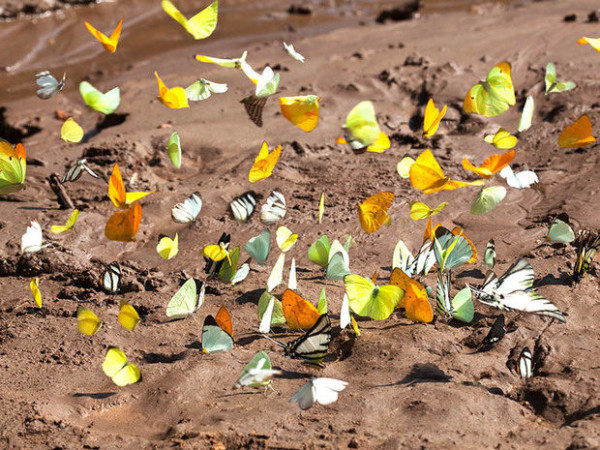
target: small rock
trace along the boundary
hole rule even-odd
[[[576,14],[568,14],[570,15],[566,15],[563,19],[564,22],[574,22],[578,19],[577,18]]]
[[[309,4],[293,4],[287,9],[288,14],[305,15],[312,15],[313,13],[313,6]]]

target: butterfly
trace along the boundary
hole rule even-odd
[[[286,213],[286,203],[283,194],[278,191],[272,191],[265,203],[261,208],[261,221],[267,225],[275,223],[281,220],[285,217]]]
[[[306,132],[310,132],[317,126],[319,119],[319,105],[320,97],[313,95],[306,95],[308,96],[285,97],[280,97],[279,102],[282,114],[286,119],[301,129]]]
[[[142,208],[140,204],[136,202],[125,210],[114,212],[106,224],[104,232],[107,238],[114,241],[126,242],[135,241],[135,237],[140,227],[142,216]]]
[[[192,314],[202,306],[205,294],[206,284],[201,282],[199,294],[197,288],[197,281],[192,278],[187,280],[173,296],[167,305],[166,312],[167,317],[172,318],[183,318]]]
[[[572,124],[566,127],[560,134],[558,142],[560,148],[576,148],[585,147],[597,141],[592,134],[592,126],[588,115],[585,114],[580,117]]]
[[[127,302],[121,299],[119,309],[118,320],[122,327],[128,330],[133,331],[137,325],[141,320],[140,316],[135,308]]]
[[[378,230],[383,224],[389,224],[391,220],[387,212],[394,198],[394,194],[391,192],[381,192],[370,197],[361,203],[357,204],[357,208],[360,225],[365,232],[372,233]]]
[[[61,128],[61,139],[65,141],[65,142],[76,143],[80,142],[82,140],[84,133],[82,127],[70,116],[63,124]]]
[[[199,101],[207,99],[214,93],[225,93],[228,89],[227,84],[214,82],[201,78],[193,83],[185,89],[187,99],[190,101]]]
[[[447,111],[447,105],[444,105],[441,112],[436,108],[432,98],[430,98],[427,104],[424,117],[423,130],[423,136],[426,138],[432,137],[436,132],[438,128],[441,121],[445,115]]]
[[[451,180],[446,176],[437,162],[430,149],[427,149],[418,156],[414,163],[410,165],[409,174],[410,181],[413,187],[421,191],[425,194],[432,194],[444,190],[453,190],[461,187],[475,185],[481,185],[484,183],[480,180],[472,182],[466,182]]]
[[[196,220],[202,208],[202,199],[199,193],[193,193],[181,203],[176,204],[171,211],[172,220],[177,223],[189,224]]]
[[[240,248],[235,246],[229,253],[231,263],[226,259],[224,260],[218,273],[219,278],[223,281],[232,284],[230,285],[235,285],[243,281],[248,276],[250,268],[248,261],[243,264],[238,268],[238,263],[240,255]]]
[[[342,246],[338,240],[334,240],[329,251],[326,272],[326,279],[335,281],[342,280],[345,276],[350,274],[348,249],[349,249],[351,238],[349,238],[345,246]]]
[[[477,254],[474,245],[469,240],[461,229],[457,227],[451,231],[443,227],[436,227],[433,242],[433,248],[436,261],[439,266],[441,271],[448,270],[454,270],[464,264],[468,264],[473,262],[477,259]]]
[[[71,231],[75,225],[78,219],[79,215],[79,210],[74,209],[64,225],[51,225],[51,232],[57,234],[69,231]]]
[[[495,268],[496,260],[496,256],[495,243],[493,239],[491,239],[486,245],[486,249],[484,255],[484,261],[485,265],[491,269]]]
[[[573,89],[577,86],[573,81],[562,81],[558,82],[557,78],[555,65],[551,62],[549,62],[546,67],[545,80],[545,94],[554,93],[558,93],[568,91]]]
[[[267,281],[267,289],[270,293],[283,282],[283,270],[285,262],[285,253],[281,253],[273,267],[271,272]]]
[[[268,97],[259,97],[252,95],[241,100],[242,105],[243,104],[247,114],[253,123],[259,127],[263,126],[262,116],[264,108],[266,104]]]
[[[410,176],[410,167],[416,162],[413,158],[409,156],[404,156],[398,163],[396,168],[399,175],[403,178],[409,178]]]
[[[233,216],[236,221],[240,222],[246,222],[252,215],[255,211],[258,197],[256,193],[252,191],[248,191],[236,198],[230,203],[230,208]]]
[[[241,69],[244,64],[246,64],[247,51],[244,51],[241,57],[229,59],[223,58],[212,57],[204,55],[195,54],[195,59],[200,62],[216,64],[222,67]]]
[[[505,128],[501,128],[493,135],[487,135],[484,137],[484,141],[495,146],[496,148],[501,149],[511,149],[517,144],[518,140],[515,136],[511,135]]]
[[[415,258],[410,252],[403,241],[399,240],[394,249],[392,268],[399,268],[409,276],[426,275],[436,262],[435,254],[433,248],[433,243],[431,239],[425,239]]]
[[[102,276],[102,286],[105,291],[109,293],[115,293],[119,292],[121,284],[121,277],[122,273],[119,265],[116,261],[107,265],[104,272]]]
[[[174,167],[178,169],[181,167],[181,163],[182,153],[180,139],[178,132],[174,131],[171,136],[168,143],[167,150],[169,157]]]
[[[280,78],[280,74],[273,71],[271,67],[266,66],[261,74],[255,79],[255,75],[251,75],[250,79],[255,83],[255,91],[254,96],[260,98],[265,98],[270,96],[274,94],[277,90],[279,84]]]
[[[277,146],[270,154],[266,141],[264,140],[258,155],[255,160],[253,165],[250,170],[248,177],[249,181],[253,183],[259,181],[263,180],[271,176],[273,170],[281,154],[281,145]]]
[[[398,286],[390,285],[378,286],[370,279],[357,275],[350,274],[344,277],[345,289],[349,299],[349,304],[352,311],[361,316],[367,316],[375,320],[384,320],[388,318],[401,301],[404,293]]]
[[[509,164],[514,159],[516,152],[515,150],[511,150],[503,154],[494,154],[484,160],[483,165],[476,167],[465,157],[462,162],[463,169],[472,171],[481,177],[487,179],[491,178],[492,175],[498,172]]]
[[[506,189],[502,186],[493,186],[486,188],[482,188],[479,192],[475,200],[471,206],[470,212],[475,215],[481,215],[489,212],[503,200],[506,195]]]
[[[121,32],[122,24],[124,19],[121,19],[112,33],[109,37],[99,31],[86,21],[85,20],[84,24],[87,29],[92,35],[95,38],[101,43],[105,50],[112,53],[116,51]]]
[[[534,108],[534,100],[532,96],[528,96],[523,107],[522,114],[517,128],[518,132],[523,132],[530,128],[532,124]]]
[[[530,350],[528,347],[524,347],[520,354],[518,361],[515,367],[516,373],[523,379],[527,379],[533,377],[533,372],[532,355]]]
[[[349,258],[348,253],[352,240],[350,236],[344,246],[336,239],[332,244],[327,235],[323,235],[312,243],[308,250],[308,256],[309,260],[317,264],[321,267],[327,269],[328,275],[328,279],[341,279],[349,272],[337,277],[329,278],[335,274],[340,275],[339,271],[343,271],[343,267],[349,266]],[[336,264],[340,267],[333,268]]]
[[[295,291],[297,290],[297,279],[296,266],[295,259],[296,258],[292,257],[288,279],[288,289]]]
[[[209,314],[205,319],[202,330],[202,352],[206,354],[227,351],[233,348],[234,342],[231,321],[229,314],[225,308],[221,308],[215,319]]]
[[[578,282],[584,274],[589,270],[594,258],[600,247],[600,234],[594,233],[590,233],[584,232],[578,240],[577,249],[577,255],[573,275],[573,281]]]
[[[300,359],[305,362],[323,367],[322,362],[327,353],[331,337],[331,324],[328,314],[322,314],[318,319],[312,328],[308,330],[305,334],[291,342],[284,344],[271,338],[265,334],[262,336],[283,348],[285,356],[288,356],[294,359]]]
[[[318,403],[324,405],[330,404],[338,400],[338,393],[344,390],[348,384],[347,382],[341,380],[322,377],[324,378],[313,378],[304,385],[289,401],[293,403],[296,402],[303,411],[311,407],[314,403]]]
[[[166,260],[170,260],[177,255],[179,249],[178,240],[178,235],[177,232],[172,240],[170,237],[166,236],[161,237],[157,245],[156,250],[160,257]]]
[[[534,272],[530,264],[525,259],[520,258],[499,278],[491,271],[481,287],[477,288],[470,286],[475,296],[480,302],[498,309],[508,311],[518,310],[551,317],[565,323],[565,318],[555,305],[537,293],[533,286]]]
[[[322,192],[319,203],[318,216],[318,223],[321,224],[323,219],[325,203],[325,192]]]
[[[434,208],[432,209],[424,203],[416,201],[409,202],[410,208],[410,215],[411,219],[415,220],[420,220],[425,219],[437,214],[443,210],[448,204],[447,202],[443,202]]]
[[[230,264],[231,262],[228,250],[229,242],[225,243],[219,242],[218,244],[214,244],[208,245],[204,247],[202,253],[205,259],[207,258],[217,263],[222,261],[227,258]]]
[[[486,117],[495,117],[505,112],[516,102],[515,97],[514,89],[511,77],[511,65],[507,62],[503,62],[496,65],[488,74],[485,81],[482,81],[471,88],[465,97],[463,107],[464,111],[468,113],[474,113],[482,115]]]
[[[294,246],[298,239],[298,234],[292,233],[290,229],[284,226],[279,226],[276,232],[276,242],[279,248],[282,252],[286,252],[290,250]]]
[[[529,170],[517,172],[515,174],[509,164],[499,172],[500,176],[506,180],[507,184],[511,187],[519,189],[524,189],[530,187],[531,185],[539,182],[539,178],[535,172]]]
[[[42,299],[41,292],[39,288],[39,279],[40,278],[36,277],[31,279],[30,284],[30,289],[32,293],[34,300],[35,303],[38,308],[42,308]]]
[[[95,88],[87,81],[80,82],[79,88],[80,94],[87,106],[96,111],[107,115],[112,113],[116,110],[120,103],[120,90],[118,86],[105,93],[101,92]]]
[[[433,312],[428,300],[428,295],[423,285],[417,281],[410,278],[400,268],[395,268],[390,277],[390,285],[396,286],[402,290],[404,294],[398,303],[397,307],[405,308],[406,317],[410,320],[418,322],[428,323],[433,320]]]
[[[17,192],[25,188],[26,162],[26,151],[23,145],[20,143],[13,148],[7,141],[0,139],[0,195],[8,194]]]
[[[339,138],[336,142],[342,144],[348,143],[354,152],[360,153],[367,151],[381,153],[390,147],[390,142],[388,136],[380,129],[376,118],[373,104],[369,101],[363,101],[354,106],[346,118],[344,126],[344,138]]]
[[[247,387],[260,387],[267,386],[271,383],[271,379],[274,375],[278,375],[282,373],[281,371],[272,369],[271,362],[269,357],[266,352],[262,351],[256,353],[247,365],[243,369],[239,376],[234,388]]]
[[[86,172],[95,178],[100,178],[100,176],[98,175],[89,168],[86,163],[86,159],[78,159],[69,169],[61,181],[61,183],[77,181],[82,175],[84,171]]]
[[[223,263],[223,260],[217,261],[205,256],[205,265],[204,272],[210,276],[217,275]],[[218,241],[218,246],[228,246],[230,242],[231,238],[230,234],[223,232]]]
[[[99,319],[96,314],[89,309],[84,307],[79,306],[77,310],[77,320],[78,328],[81,333],[85,335],[91,336],[95,334],[99,330],[103,323]]]
[[[312,304],[291,289],[287,289],[283,294],[282,299],[282,305],[285,318],[288,326],[293,329],[307,329],[313,327],[321,315],[318,309]]]
[[[437,305],[436,310],[439,314],[447,318],[453,318],[466,323],[470,323],[474,317],[474,308],[471,296],[471,290],[467,287],[459,291],[452,300],[450,296],[450,280],[451,276],[449,271],[440,271],[438,275],[436,290]]]
[[[276,304],[278,307],[278,315],[281,323],[286,323],[283,313],[283,309],[280,301],[267,291],[265,291],[259,300],[258,307],[259,321],[260,319],[259,332],[263,334],[268,334],[271,330],[271,326],[273,323],[273,318]],[[264,300],[268,300],[266,306]]]
[[[573,230],[569,224],[569,216],[565,213],[561,213],[554,218],[551,224],[546,238],[548,242],[555,243],[569,243],[575,241],[575,235]]]
[[[263,126],[262,115],[267,99],[276,92],[279,83],[280,77],[279,73],[274,73],[271,68],[267,66],[264,70],[262,76],[253,71],[249,65],[245,64],[241,68],[246,74],[249,69],[252,73],[249,77],[256,85],[254,94],[244,98],[240,101],[244,106],[247,114],[253,123],[259,127]]]
[[[39,88],[36,92],[37,96],[42,99],[48,99],[53,97],[59,93],[63,89],[65,84],[66,74],[63,74],[62,80],[60,82],[48,71],[43,71],[36,74],[36,82]]]
[[[154,73],[158,83],[159,95],[158,97],[161,102],[164,105],[172,109],[190,108],[187,97],[186,92],[182,87],[178,87],[168,88],[163,82],[156,71]]]
[[[283,43],[283,47],[286,52],[294,59],[302,63],[306,62],[305,61],[305,57],[296,51],[293,45],[294,44],[288,44],[284,42]]]
[[[252,238],[246,243],[244,247],[246,251],[257,263],[261,265],[265,265],[267,259],[269,254],[270,248],[270,233],[268,229],[266,229],[261,232],[261,234]]]
[[[348,297],[346,293],[344,293],[340,313],[340,328],[342,329],[346,328],[350,324],[352,324],[355,333],[358,337],[360,335],[360,331],[356,322],[354,318],[351,314],[351,311],[349,305],[349,301]]]
[[[111,347],[107,352],[102,367],[103,371],[116,385],[121,387],[138,382],[141,378],[141,374],[139,368],[133,364],[129,363],[126,356],[123,351],[115,347]]]
[[[188,19],[175,7],[171,1],[167,0],[162,0],[161,4],[164,11],[177,22],[184,27],[185,30],[197,40],[207,38],[213,33],[216,28],[218,19],[218,0],[213,2],[207,7],[189,19]]]
[[[144,197],[153,193],[154,192],[126,192],[118,163],[116,162],[109,180],[108,193],[110,199],[117,208],[124,209],[128,208],[131,204]]]
[[[595,38],[581,37],[583,38],[579,38],[577,42],[579,45],[590,44],[591,47],[600,52],[600,39],[596,38]]]
[[[28,227],[22,237],[21,242],[21,253],[34,253],[53,244],[51,243],[42,244],[43,240],[41,226],[37,221],[32,221]]]
[[[505,318],[503,314],[500,314],[495,320],[493,324],[485,338],[483,339],[481,351],[486,351],[490,349],[506,335],[507,329],[505,325]]]

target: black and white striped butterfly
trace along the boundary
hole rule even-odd
[[[263,336],[278,345],[284,349],[284,354],[294,359],[299,359],[311,364],[314,364],[323,367],[322,360],[326,356],[331,338],[331,324],[328,314],[322,314],[313,327],[309,330],[301,337],[287,344],[284,344],[271,338],[265,334]]]
[[[266,224],[272,224],[277,222],[285,217],[286,213],[286,203],[283,194],[278,191],[272,191],[265,203],[261,208],[261,221]]]
[[[240,222],[246,222],[252,215],[255,211],[258,197],[256,193],[252,191],[248,191],[233,200],[230,204],[230,208],[235,219]]]
[[[115,293],[119,292],[121,285],[121,277],[122,273],[119,264],[116,262],[112,262],[106,266],[105,270],[102,276],[102,286],[104,290],[110,293]]]
[[[496,254],[495,243],[493,239],[492,239],[487,243],[484,255],[484,261],[485,265],[491,269],[495,268],[496,260]]]
[[[259,97],[255,95],[251,95],[241,100],[249,117],[255,125],[261,128],[263,124],[262,117],[263,111],[268,97]]]
[[[181,203],[176,204],[171,211],[171,216],[174,222],[178,223],[187,224],[194,222],[197,218],[202,208],[202,199],[199,193],[194,193]]]
[[[533,377],[533,369],[532,356],[531,352],[528,347],[524,347],[521,353],[518,360],[515,365],[515,371],[521,378],[526,379]]]
[[[578,241],[577,252],[577,256],[574,269],[573,279],[576,283],[580,280],[584,273],[590,269],[594,257],[600,248],[600,233],[585,232],[580,237]]]
[[[86,163],[86,159],[78,159],[68,170],[61,182],[61,183],[77,181],[82,175],[85,171],[90,175],[95,178],[102,178],[88,167]]]
[[[399,268],[403,271],[410,277],[422,276],[426,275],[436,262],[435,253],[433,249],[433,243],[431,239],[427,239],[422,245],[416,256],[413,256],[406,245],[402,240],[399,240],[394,250],[393,261],[393,266]]]
[[[499,279],[493,272],[489,273],[482,286],[476,288],[469,286],[480,302],[504,311],[522,311],[551,317],[566,323],[565,317],[552,302],[543,297],[533,288],[534,272],[530,264],[524,259],[520,257]]]
[[[66,72],[63,76],[60,82],[48,71],[44,71],[36,74],[36,82],[38,86],[40,86],[36,93],[39,98],[44,99],[49,99],[59,93],[63,88],[65,84]]]
[[[218,275],[219,272],[223,264],[224,260],[219,261],[215,261],[208,257],[204,257],[206,263],[205,266],[204,271],[209,277]],[[223,232],[220,238],[219,237],[218,245],[222,244],[226,247],[230,243],[231,237],[229,233]]]

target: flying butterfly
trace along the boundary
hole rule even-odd
[[[410,215],[411,219],[415,221],[425,219],[437,214],[443,210],[448,204],[448,202],[444,202],[438,205],[432,209],[426,204],[422,202],[414,201],[409,202],[410,210]]]
[[[394,194],[391,192],[381,192],[370,197],[361,203],[357,203],[357,208],[360,225],[365,232],[372,233],[378,230],[383,224],[389,224],[391,220],[387,212],[394,198]]]
[[[179,135],[176,131],[172,133],[167,146],[167,151],[173,165],[177,169],[181,168],[182,156],[182,152],[180,139]]]
[[[482,115],[486,117],[495,117],[505,112],[516,102],[514,89],[511,77],[511,65],[507,62],[503,62],[496,65],[488,74],[485,81],[482,81],[471,88],[465,97],[463,107],[464,111],[468,113],[474,113]]]
[[[257,202],[258,196],[254,191],[248,191],[235,198],[231,201],[230,206],[231,211],[234,218],[236,220],[239,222],[246,222],[251,217],[255,210]]]
[[[241,100],[242,105],[243,104],[247,114],[253,123],[259,127],[263,127],[263,122],[262,117],[264,108],[269,97],[259,97],[252,95]]]
[[[317,126],[319,119],[319,105],[320,97],[313,95],[309,95],[305,96],[285,97],[279,97],[279,102],[282,114],[286,119],[301,129],[306,132],[310,132]]]
[[[436,132],[439,126],[441,121],[445,115],[447,110],[447,105],[444,105],[441,112],[435,105],[432,98],[430,98],[427,104],[424,117],[423,130],[423,135],[425,138],[429,138],[433,136]]]
[[[577,256],[573,273],[573,280],[576,282],[580,281],[585,272],[589,271],[596,253],[600,250],[600,234],[588,232],[584,232],[578,239],[577,248]]]
[[[507,192],[505,187],[501,186],[490,186],[492,187],[483,188],[479,191],[477,196],[471,206],[470,210],[471,214],[478,215],[484,214],[489,212],[497,206],[505,197]]]
[[[591,47],[600,52],[600,38],[593,38],[583,37],[578,39],[577,44],[578,42],[578,45],[590,44]]]
[[[535,172],[527,170],[518,172],[513,172],[512,168],[508,165],[499,172],[500,176],[506,180],[507,184],[511,187],[518,189],[524,189],[530,187],[531,185],[539,182],[539,178]]]
[[[497,173],[509,164],[514,158],[516,154],[516,150],[511,150],[503,154],[495,154],[489,157],[478,167],[474,166],[467,158],[463,158],[462,165],[465,170],[472,171],[481,177],[487,179],[491,178],[493,174]]]
[[[101,283],[102,287],[106,292],[111,293],[117,293],[120,291],[122,274],[121,269],[118,262],[112,262],[106,266],[105,270],[101,278]]]
[[[116,110],[120,103],[120,90],[118,86],[105,93],[103,93],[95,88],[87,81],[80,82],[79,88],[80,94],[87,106],[96,111],[105,114],[111,114]]]
[[[344,131],[344,138],[338,138],[336,142],[342,144],[349,144],[352,149],[355,153],[362,153],[366,151],[378,153],[382,153],[391,146],[390,141],[388,137],[380,128],[376,118],[373,103],[369,101],[362,101],[353,107],[347,117],[343,127]]]
[[[84,24],[86,28],[94,38],[96,38],[108,52],[114,53],[116,51],[121,32],[122,25],[124,19],[121,19],[114,30],[109,37],[95,28],[91,24],[84,20]]]
[[[289,401],[293,403],[298,403],[299,407],[303,410],[310,408],[314,403],[318,403],[324,405],[330,404],[338,400],[338,393],[345,389],[348,383],[341,380],[330,378],[313,378],[305,384]]]
[[[177,87],[169,88],[163,83],[156,70],[154,74],[157,80],[159,93],[158,97],[162,104],[166,106],[171,109],[176,109],[189,108],[189,105],[187,97],[186,92],[183,87]]]
[[[284,42],[283,43],[283,47],[286,52],[294,59],[302,63],[304,63],[305,59],[304,56],[297,52],[294,47],[293,44],[288,44]]]
[[[64,225],[51,225],[51,233],[59,234],[64,232],[71,231],[75,225],[78,219],[79,215],[79,210],[74,209]]]
[[[174,222],[184,224],[195,222],[202,208],[202,199],[199,193],[193,193],[181,203],[176,204],[171,210],[171,217]]]
[[[189,86],[185,88],[185,90],[188,101],[199,101],[207,99],[214,93],[225,93],[228,89],[227,84],[214,82],[201,78],[193,83]]]
[[[328,314],[322,314],[312,328],[308,330],[305,334],[295,340],[285,344],[275,340],[263,333],[263,337],[273,342],[284,349],[284,354],[294,359],[299,359],[305,362],[319,366],[324,367],[322,362],[327,353],[331,337],[331,324]]]
[[[64,121],[60,132],[62,140],[66,142],[73,143],[80,143],[84,136],[84,132],[82,127],[70,116],[68,119]]]
[[[86,163],[86,159],[78,159],[69,169],[61,181],[61,183],[70,182],[74,182],[78,180],[82,176],[85,171],[90,175],[95,178],[100,178],[100,176],[98,175],[89,168]]]
[[[248,177],[249,181],[252,183],[263,180],[270,177],[275,166],[280,157],[282,148],[281,145],[278,146],[269,153],[268,145],[266,141],[263,141],[261,148],[250,170]]]
[[[162,0],[161,5],[165,12],[182,26],[190,34],[197,40],[204,39],[210,36],[216,28],[218,20],[218,0],[214,1],[204,9],[189,19],[186,18],[175,6],[170,0]]]
[[[445,175],[430,149],[425,149],[409,167],[409,178],[413,187],[421,191],[425,194],[432,194],[444,190],[453,190],[462,187],[476,185],[484,185],[480,179],[472,182],[467,182],[452,180]]]
[[[39,88],[36,93],[37,96],[42,99],[49,99],[55,96],[63,89],[65,84],[66,74],[67,73],[63,74],[62,80],[60,82],[48,71],[43,71],[36,74],[36,82]]]
[[[106,353],[105,360],[102,365],[103,372],[117,385],[121,387],[138,382],[141,378],[141,374],[139,368],[133,364],[129,363],[126,356],[123,351],[112,346]]]

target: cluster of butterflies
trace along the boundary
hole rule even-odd
[[[344,282],[345,291],[339,315],[339,328],[351,327],[357,335],[361,334],[354,315],[384,321],[401,308],[408,320],[429,323],[435,315],[428,297],[436,297],[435,310],[441,319],[471,322],[474,317],[473,296],[483,304],[505,311],[519,311],[546,316],[565,323],[564,313],[534,289],[534,270],[524,258],[518,259],[500,278],[491,271],[481,286],[467,286],[451,296],[453,275],[459,267],[477,261],[477,249],[460,228],[433,227],[432,218],[448,206],[445,201],[434,208],[416,200],[409,203],[412,220],[428,220],[422,245],[414,257],[402,240],[395,245],[389,282],[380,286],[376,272],[370,279],[351,272],[349,252],[353,241],[349,236],[344,244],[323,234],[308,248],[307,259],[321,268],[325,280]],[[284,355],[312,365],[324,366],[333,331],[324,288],[317,306],[299,295],[295,257],[291,261],[287,286],[281,293],[286,254],[300,237],[285,226],[279,226],[274,237],[279,253],[258,303],[258,333],[284,350]],[[474,181],[455,181],[446,176],[431,150],[425,150],[415,159],[405,156],[397,165],[398,174],[424,195],[471,186],[481,186],[470,210],[474,215],[489,213],[508,194],[505,186],[484,186],[497,172],[511,188],[524,189],[540,181],[533,171],[512,172],[511,166],[519,138],[501,127],[495,134],[484,136],[485,142],[507,152],[494,154],[477,166],[465,157],[461,166],[481,178]],[[178,320],[194,314],[203,304],[207,284],[216,280],[232,285],[240,284],[250,273],[250,260],[266,266],[271,249],[271,231],[267,228],[243,245],[250,258],[240,265],[241,247],[230,247],[231,236],[224,232],[217,243],[204,246],[201,252],[206,262],[206,280],[187,279],[166,305],[166,316]],[[154,192],[127,192],[117,163],[108,182],[108,195],[115,208],[105,227],[105,237],[117,241],[134,241],[142,219],[141,199]],[[464,112],[496,117],[516,103],[509,62],[501,62],[490,71],[485,80],[471,87],[464,100]],[[350,147],[354,153],[383,152],[391,146],[389,137],[380,129],[372,102],[362,100],[349,111],[336,142]],[[267,99],[278,91],[280,75],[267,66],[260,74],[248,64],[246,51],[238,58],[228,59],[196,55],[198,61],[240,70],[256,86],[253,93],[241,100],[251,121],[260,127]],[[186,88],[166,86],[156,71],[160,103],[175,110],[226,92],[228,85],[200,79]],[[17,192],[25,186],[26,156],[24,145],[0,141],[0,195]],[[228,310],[222,307],[216,316],[206,316],[202,331],[202,351],[207,354],[231,350],[235,344],[232,320]],[[282,116],[301,129],[311,133],[319,122],[319,96],[279,97]],[[379,192],[356,205],[360,227],[369,234],[392,222],[388,211],[395,197],[392,192]],[[169,0],[162,0],[162,9],[196,39],[208,38],[217,26],[218,0],[188,20]],[[305,410],[314,403],[333,403],[348,383],[333,378],[312,378],[291,400]],[[260,350],[242,370],[235,387],[266,387],[281,371],[273,369],[268,355]],[[141,373],[119,348],[110,347],[101,368],[120,387],[140,381]],[[111,115],[120,104],[119,86],[103,94],[86,81],[79,86],[82,99],[91,110]],[[563,130],[557,144],[562,148],[579,148],[595,143],[590,118],[585,114]],[[585,231],[580,233],[573,277],[576,282],[589,269],[600,246],[600,234]],[[254,184],[271,176],[283,150],[280,144],[271,151],[264,141],[248,174],[248,181]],[[286,216],[285,195],[275,189],[260,208],[260,220],[266,225],[276,224]],[[171,209],[173,222],[187,225],[197,220],[202,208],[201,194],[194,193]],[[251,220],[262,196],[249,190],[231,201],[230,212],[239,223]],[[577,240],[566,214],[554,218],[546,240],[559,245]],[[41,225],[33,220],[22,238],[21,253],[34,253],[52,244],[43,242]],[[424,113],[423,138],[430,138],[436,133],[446,113],[446,104],[440,111],[430,98]],[[60,81],[46,71],[36,74],[39,98],[48,99],[59,93],[65,85],[65,75]],[[123,273],[117,262],[106,265],[100,284],[108,293],[120,293]],[[94,335],[103,323],[92,310],[80,307],[77,312],[78,329],[85,335]],[[109,38],[86,21],[84,25],[108,52],[116,52],[123,22],[122,18]],[[548,63],[545,76],[546,95],[575,89],[573,81],[558,81],[554,64]],[[117,321],[128,330],[134,330],[141,319],[134,306],[121,300]],[[160,235],[155,251],[167,261],[178,254],[179,236],[172,237]],[[61,138],[68,142],[81,142],[86,134],[73,118],[67,118],[61,129]],[[181,168],[183,154],[180,136],[176,130],[169,139],[166,151],[175,168]],[[81,158],[70,166],[61,182],[75,182],[85,173],[101,179]],[[518,134],[532,127],[534,99],[527,97],[517,129]],[[273,327],[284,326],[304,333],[286,344],[270,336]],[[514,370],[523,378],[532,376],[531,352],[525,347]],[[505,335],[504,315],[499,315],[483,345],[491,346]],[[80,213],[75,209],[64,225],[52,225],[51,233],[64,233],[74,229]],[[487,243],[483,261],[492,270],[496,260],[494,241]],[[29,282],[36,305],[42,307],[42,297],[37,277]],[[424,284],[424,277],[437,265],[436,291]],[[304,63],[304,57],[285,42],[283,47],[294,60]],[[318,223],[324,218],[325,191],[319,200]],[[588,43],[600,51],[599,39],[581,38],[579,44]]]

